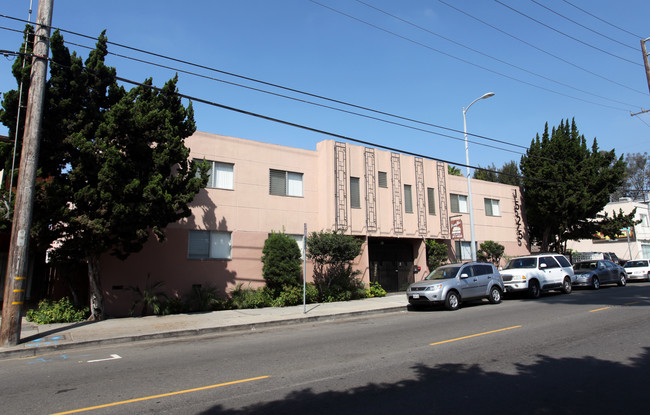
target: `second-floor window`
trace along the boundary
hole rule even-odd
[[[208,181],[206,187],[211,188],[234,190],[234,164],[207,160],[209,168],[208,173]],[[198,159],[194,161],[198,163],[204,161]]]
[[[412,186],[410,185],[405,184],[404,187],[404,200],[405,212],[408,213],[413,213],[412,191]]]
[[[463,195],[454,194],[450,194],[450,205],[452,213],[468,213],[468,209],[467,196]]]
[[[485,205],[485,211],[487,216],[500,216],[500,209],[499,200],[486,198],[484,199]]]
[[[350,202],[351,208],[361,208],[360,195],[360,179],[357,177],[350,177]]]
[[[435,203],[435,189],[433,188],[427,188],[428,209],[428,213],[431,215],[435,215],[436,214]]]
[[[289,172],[287,171],[270,169],[270,195],[303,197],[303,173]]]

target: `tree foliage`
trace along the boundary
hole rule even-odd
[[[520,167],[523,178],[523,196],[531,239],[540,246],[542,251],[564,251],[568,239],[579,239],[590,232],[598,222],[597,215],[609,201],[609,195],[623,182],[625,165],[622,158],[617,158],[614,151],[600,151],[595,138],[590,149],[588,148],[584,136],[579,134],[575,121],[570,122],[562,120],[559,126],[549,132],[547,123],[541,138],[538,134],[521,160]]]
[[[489,166],[485,168],[480,168],[475,169],[473,177],[475,179],[512,185],[517,186],[521,186],[521,176],[516,161],[505,162],[501,168],[497,169],[496,165],[493,163]]]
[[[265,242],[263,248],[261,260],[263,264],[263,277],[266,281],[266,285],[273,293],[275,299],[282,291],[284,287],[291,287],[300,285],[302,275],[301,258],[301,253],[296,241],[284,233],[280,233],[272,232]]]
[[[480,248],[477,254],[479,260],[488,262],[498,265],[505,251],[505,247],[497,242],[490,240],[488,240],[480,244]]]
[[[458,167],[450,165],[447,165],[448,169],[448,173],[449,175],[458,176],[462,176],[462,172],[461,171]]]
[[[56,240],[54,259],[60,261],[80,260],[87,263],[91,293],[91,319],[103,319],[103,294],[100,277],[100,255],[110,252],[121,259],[140,250],[151,234],[163,241],[165,226],[191,214],[188,205],[207,180],[205,166],[199,167],[189,162],[189,150],[183,141],[195,131],[191,102],[186,109],[176,91],[177,78],[170,80],[160,89],[153,88],[151,78],[128,91],[117,83],[116,70],[105,65],[107,38],[103,32],[85,62],[65,47],[61,34],[57,30],[51,37],[52,62],[46,92],[38,176],[43,179],[35,193],[33,235],[40,246],[46,247]],[[11,123],[13,109],[7,99],[3,103],[2,121]]]
[[[448,261],[448,248],[447,244],[431,239],[425,241],[427,256],[427,265],[431,271],[435,269],[443,264]]]
[[[361,254],[362,241],[354,236],[344,234],[338,231],[330,232],[311,232],[308,238],[308,258],[314,262],[314,282],[319,292],[319,301],[348,300],[358,295],[358,290],[363,289],[363,285],[355,276],[352,270],[352,261]]]
[[[621,187],[615,192],[614,197],[617,199],[621,197],[629,197],[635,200],[640,200],[647,201],[647,196],[650,192],[650,163],[648,159],[648,152],[642,153],[628,153],[625,158],[626,170],[626,176],[625,181]]]

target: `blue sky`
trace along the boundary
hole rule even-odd
[[[650,2],[625,0],[497,0],[404,0],[311,0],[200,0],[177,3],[148,0],[103,2],[74,0],[54,1],[53,27],[95,37],[105,28],[109,41],[200,65],[205,68],[184,64],[110,45],[110,52],[175,68],[165,69],[113,55],[106,60],[122,77],[139,82],[151,76],[158,87],[180,70],[195,73],[203,77],[179,72],[179,90],[187,95],[271,117],[413,153],[465,164],[462,108],[488,91],[496,96],[476,102],[467,113],[468,131],[491,139],[470,137],[470,164],[486,166],[519,159],[537,133],[541,133],[546,122],[555,127],[562,119],[573,118],[590,145],[594,137],[602,150],[615,149],[617,154],[650,151],[650,113],[632,117],[630,113],[650,108],[650,98],[639,41],[650,36]],[[330,137],[202,104],[194,103],[197,128],[202,131],[314,150],[317,142]],[[441,129],[303,95],[205,69],[211,68],[454,130]],[[5,28],[22,30],[23,23],[0,17],[0,49],[18,50],[22,36]],[[0,4],[0,14],[23,19],[27,18],[30,0],[11,0]],[[217,79],[367,115],[363,117],[243,88],[208,78]],[[0,91],[16,88],[10,73],[11,58],[0,59]],[[64,32],[65,41],[93,47],[94,41]],[[69,43],[68,47],[85,58],[89,50]],[[411,128],[375,120],[367,116],[407,125]],[[37,0],[33,2],[32,22],[36,18]]]

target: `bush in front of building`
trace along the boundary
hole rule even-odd
[[[379,297],[385,297],[387,292],[381,286],[378,282],[370,282],[369,287],[366,291],[366,297],[368,298]]]
[[[303,286],[285,286],[282,291],[272,302],[272,306],[277,307],[293,306],[303,304]],[[318,298],[318,291],[313,283],[308,283],[305,285],[304,296],[305,303],[309,304],[317,302]]]
[[[37,308],[28,310],[26,314],[27,321],[39,324],[66,323],[84,321],[89,313],[88,307],[75,307],[71,302],[68,297],[64,297],[57,301],[45,300],[40,301]]]
[[[302,277],[301,257],[301,253],[297,243],[294,239],[283,233],[272,232],[265,242],[262,253],[263,253],[261,260],[263,264],[262,274],[267,286],[271,291],[274,298],[280,295],[286,285],[290,287],[300,285]]]
[[[448,261],[448,246],[444,243],[438,242],[432,239],[425,240],[427,256],[427,265],[430,270],[434,270],[443,264]]]
[[[231,297],[229,302],[230,308],[237,309],[247,309],[268,307],[272,305],[273,298],[272,293],[267,287],[263,287],[255,289],[250,287],[244,288],[243,283],[239,283],[230,293]]]
[[[343,301],[365,297],[365,286],[358,277],[359,272],[352,272],[352,261],[361,254],[362,240],[338,231],[330,232],[319,232],[312,232],[307,241],[308,249],[308,257],[314,262],[314,272],[313,277],[314,283],[319,293],[319,302]]]
[[[480,248],[477,254],[477,258],[482,261],[490,262],[497,266],[502,258],[505,251],[505,247],[494,241],[488,240],[480,244]]]

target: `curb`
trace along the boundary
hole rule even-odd
[[[197,329],[190,329],[119,337],[102,339],[79,341],[39,347],[26,348],[23,344],[0,350],[0,360],[12,358],[33,357],[60,351],[100,345],[121,344],[132,343],[144,341],[185,338],[254,331],[258,328],[267,328],[280,327],[295,324],[305,324],[324,321],[335,321],[364,316],[407,311],[407,306],[397,306],[380,309],[357,311],[315,316],[300,317],[271,321]]]

